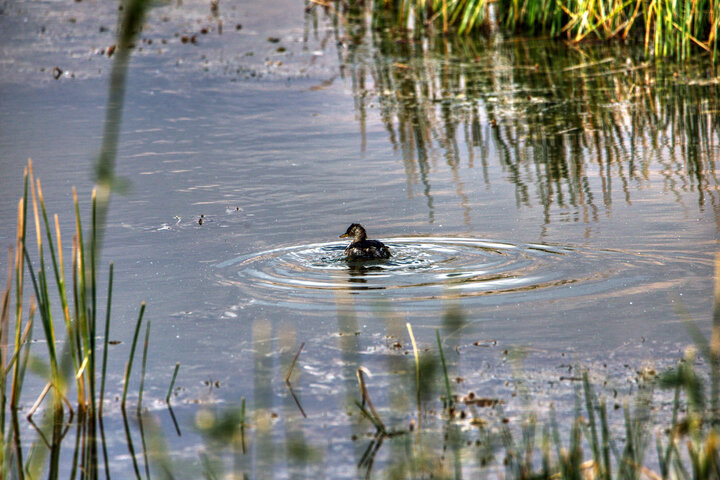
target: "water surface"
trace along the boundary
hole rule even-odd
[[[268,433],[271,439],[305,427],[310,438],[339,438],[323,453],[322,469],[336,477],[354,476],[330,452],[357,452],[365,447],[349,441],[354,425],[343,413],[347,398],[357,394],[356,367],[373,370],[379,405],[403,396],[401,384],[413,371],[406,322],[411,323],[421,349],[435,348],[435,330],[440,328],[454,373],[466,380],[457,387],[497,398],[512,395],[506,351],[524,347],[538,405],[572,400],[572,383],[558,380],[570,364],[590,364],[625,389],[642,363],[672,365],[689,341],[674,306],[679,304],[706,329],[712,302],[712,264],[720,223],[716,161],[719,155],[717,70],[700,58],[684,66],[644,60],[640,51],[614,46],[570,46],[557,42],[490,37],[417,41],[374,33],[358,21],[337,29],[321,10],[306,13],[303,2],[222,4],[218,18],[204,2],[186,1],[154,8],[132,59],[117,168],[132,186],[112,201],[103,259],[115,261],[114,321],[110,337],[123,342],[111,349],[111,358],[123,366],[140,301],[146,301],[153,324],[146,394],[166,432],[174,432],[162,403],[175,362],[181,362],[175,408],[187,433],[200,403],[236,405],[244,395],[256,411],[274,410],[288,423]],[[76,185],[87,206],[92,183],[89,165],[99,149],[110,61],[104,50],[113,43],[115,8],[87,2],[14,2],[1,5],[0,96],[0,241],[11,245],[23,165],[31,156],[51,210],[71,229],[70,187]],[[347,264],[337,237],[353,222],[364,223],[372,237],[384,240],[395,253],[389,261]],[[302,341],[296,384],[310,423],[303,424],[282,383],[287,366]],[[197,434],[168,440],[179,456],[202,443]],[[546,386],[560,381],[565,393],[550,399]],[[126,452],[118,446],[112,461],[121,464]],[[119,387],[122,371],[120,367],[109,374]],[[51,75],[54,65],[64,70],[57,80]],[[327,430],[311,429],[319,421]]]

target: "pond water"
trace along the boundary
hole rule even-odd
[[[496,31],[487,37],[421,40],[371,31],[361,17],[334,24],[331,14],[304,2],[222,2],[215,13],[206,1],[187,0],[154,7],[132,55],[116,170],[131,186],[112,198],[102,259],[115,267],[111,360],[111,396],[118,395],[140,301],[145,301],[152,324],[145,401],[164,434],[169,451],[195,473],[201,468],[198,412],[247,400],[254,419],[255,472],[271,467],[277,476],[288,477],[295,467],[273,458],[273,445],[302,437],[315,447],[310,468],[335,478],[355,476],[371,425],[361,423],[350,399],[359,397],[355,370],[362,365],[375,374],[367,380],[374,402],[404,426],[414,412],[414,362],[406,322],[411,324],[420,351],[435,350],[438,328],[457,392],[509,400],[514,392],[511,351],[523,349],[526,381],[540,411],[554,402],[572,414],[574,383],[561,379],[578,365],[588,366],[615,389],[632,390],[641,365],[672,366],[690,342],[678,309],[686,310],[707,333],[712,309],[713,262],[720,225],[720,201],[715,161],[720,157],[718,70],[701,57],[686,64],[645,61],[642,51],[616,45],[571,45],[558,41],[506,38]],[[0,2],[0,243],[13,245],[15,212],[26,158],[31,157],[51,212],[58,212],[64,229],[72,231],[71,189],[74,185],[87,208],[92,187],[92,161],[99,153],[117,11],[110,2]],[[338,235],[356,221],[394,251],[389,261],[347,264]],[[177,436],[163,400],[176,362],[181,363],[173,402],[183,436]],[[284,384],[285,373],[302,342],[292,384],[308,419],[304,419]],[[121,440],[110,442],[111,466],[127,468],[128,450]],[[122,429],[115,401],[105,428]],[[392,452],[380,450],[375,468],[393,462]]]

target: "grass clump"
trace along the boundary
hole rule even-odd
[[[98,266],[106,215],[112,188],[116,183],[114,170],[128,62],[132,43],[141,27],[149,4],[148,0],[127,0],[122,2],[118,39],[118,53],[113,64],[102,149],[96,163],[97,187],[93,192],[89,231],[84,232],[77,194],[73,190],[75,222],[71,252],[71,278],[66,278],[66,262],[58,215],[50,222],[40,180],[34,178],[31,161],[25,170],[23,195],[18,204],[16,243],[9,252],[7,281],[0,305],[0,478],[57,478],[61,471],[69,470],[73,479],[80,471],[83,478],[97,478],[100,474],[99,449],[102,445],[107,478],[108,461],[102,417],[107,371],[107,352],[114,268],[110,264],[104,328],[104,349],[100,356],[96,341],[100,334],[101,309],[98,305],[99,289]],[[35,397],[34,403],[25,416],[37,434],[35,440],[26,443],[21,437],[24,430],[19,418],[24,401]],[[71,464],[61,465],[61,445],[73,424],[77,428]],[[35,322],[39,319],[47,351],[44,355],[30,351]],[[28,371],[36,372],[45,384],[37,396],[23,391]],[[124,382],[123,407],[133,358],[131,353]],[[34,225],[37,251],[33,251],[29,237]],[[38,424],[34,418],[39,411],[43,418]],[[138,331],[142,320],[143,305],[138,321]],[[62,333],[56,330],[58,325],[64,326]],[[147,335],[143,368],[147,350]]]
[[[416,384],[433,383],[433,379],[422,379],[429,370],[420,367],[418,357],[406,359],[407,383],[404,402],[389,400],[390,404],[405,404],[404,412],[394,412],[387,407],[369,402],[365,379],[359,374],[362,405],[369,404],[362,416],[375,431],[358,466],[369,479],[374,465],[394,478],[459,478],[469,471],[474,475],[520,479],[651,479],[720,480],[720,279],[716,277],[716,298],[710,340],[688,318],[686,324],[695,343],[676,366],[660,373],[648,368],[637,371],[634,386],[624,400],[608,400],[596,390],[598,382],[587,369],[577,378],[575,414],[560,413],[560,421],[552,404],[544,422],[536,412],[535,401],[521,377],[514,379],[515,393],[522,405],[519,413],[507,412],[503,400],[478,397],[474,392],[461,397],[452,391],[447,363],[438,331],[436,353],[425,350],[425,362],[433,361],[442,367],[442,379],[436,379],[434,398],[424,397],[415,417],[412,398],[411,377],[417,375]],[[672,390],[672,402],[668,404],[662,390]],[[398,417],[404,423],[410,418],[409,428],[398,428]],[[716,276],[720,278],[720,253],[716,262]],[[408,327],[414,351],[417,350],[412,329]],[[382,421],[381,418],[395,417],[396,421]]]
[[[104,435],[101,418],[107,368],[106,350],[100,356],[96,344],[100,314],[98,306],[97,250],[96,197],[93,192],[91,216],[90,241],[85,243],[77,195],[74,195],[76,228],[72,240],[71,280],[67,282],[63,243],[57,214],[50,223],[40,181],[34,178],[31,161],[24,176],[24,193],[18,204],[17,238],[15,248],[10,251],[10,265],[6,287],[2,297],[0,340],[3,346],[0,357],[0,393],[2,400],[0,427],[2,433],[0,471],[3,477],[35,477],[46,469],[50,476],[56,476],[60,469],[60,446],[74,419],[78,428],[74,465],[92,477],[98,474],[98,448]],[[27,450],[23,449],[22,430],[18,416],[23,407],[21,401],[28,368],[41,374],[46,383],[27,414],[27,420],[37,429],[38,437]],[[31,353],[30,346],[36,313],[41,325],[47,350],[46,355]],[[31,257],[27,224],[34,225],[37,250],[35,262]],[[30,281],[31,294],[30,305],[25,314],[26,274]],[[38,410],[43,412],[43,420],[38,426],[33,419]],[[62,321],[64,333],[56,332],[56,320]],[[59,299],[57,311],[50,299],[56,294]],[[108,338],[109,320],[105,320],[104,338]],[[111,293],[109,289],[107,312],[109,316]],[[112,288],[112,265],[108,285]],[[49,458],[45,468],[43,458]],[[14,290],[15,302],[10,301]]]
[[[497,23],[512,32],[548,35],[576,42],[587,40],[624,40],[637,39],[644,43],[646,56],[669,57],[685,60],[694,51],[707,51],[716,61],[720,28],[720,3],[713,0],[598,0],[594,1],[572,0],[405,0],[360,2],[356,0],[336,1],[342,7],[335,10],[351,13],[356,22],[363,15],[356,15],[364,7],[375,29],[397,28],[414,30],[418,34],[432,30],[447,33],[452,30],[460,35],[490,29]],[[332,2],[317,2],[329,7]]]
[[[516,479],[659,479],[708,480],[720,478],[719,424],[703,398],[707,398],[707,386],[694,366],[694,358],[686,357],[675,368],[659,375],[649,372],[639,373],[637,389],[623,404],[609,408],[607,400],[596,392],[589,371],[585,370],[579,380],[575,413],[560,422],[553,406],[544,422],[532,408],[532,398],[526,397],[523,413],[518,417],[507,415],[501,401],[492,408],[496,420],[486,421],[480,418],[494,416],[489,412],[476,416],[467,398],[453,396],[457,401],[457,408],[446,408],[433,414],[429,401],[423,414],[424,427],[398,430],[389,425],[378,426],[375,416],[384,415],[382,406],[377,406],[378,413],[364,415],[376,430],[358,467],[370,479],[372,467],[391,473],[391,478],[459,478],[458,472],[471,472],[475,475]],[[658,388],[675,388],[675,398],[670,419],[664,419],[655,397]],[[624,420],[620,426],[611,421],[609,410],[618,410]],[[667,425],[664,434],[658,431],[655,425]],[[654,437],[656,456],[651,455]],[[408,400],[408,416],[412,402]],[[360,386],[364,397],[366,387]],[[387,445],[383,454],[383,439]]]

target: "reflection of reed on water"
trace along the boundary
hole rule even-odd
[[[630,203],[633,190],[647,187],[653,175],[661,175],[664,187],[679,199],[683,192],[696,192],[701,209],[709,203],[720,217],[712,155],[720,142],[717,117],[720,110],[719,82],[696,80],[717,74],[709,63],[689,63],[682,67],[642,62],[642,52],[619,46],[570,47],[556,41],[438,36],[418,41],[410,32],[372,30],[363,11],[340,11],[335,36],[345,48],[339,48],[343,74],[350,77],[363,136],[368,108],[376,103],[393,147],[401,153],[407,175],[408,193],[418,183],[426,199],[429,216],[433,219],[433,175],[443,162],[451,173],[459,203],[469,216],[468,194],[461,178],[461,168],[482,167],[483,181],[490,184],[488,162],[497,157],[505,177],[515,184],[517,207],[541,204],[547,223],[553,208],[572,209],[572,221],[592,222],[612,207],[613,191],[621,191],[625,202]]]

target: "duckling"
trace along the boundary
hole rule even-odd
[[[385,259],[390,258],[391,253],[387,246],[377,240],[368,240],[365,229],[359,224],[353,223],[348,228],[346,232],[339,238],[353,237],[353,241],[347,246],[344,252],[349,259]]]

